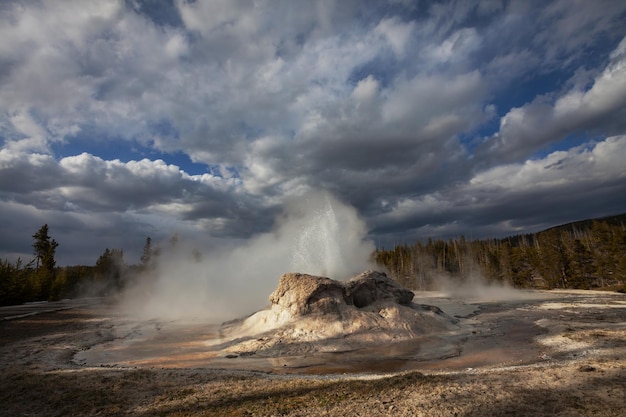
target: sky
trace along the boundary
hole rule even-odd
[[[2,0],[0,8],[0,259],[33,259],[32,235],[45,223],[59,245],[56,256],[58,265],[93,264],[106,248],[122,248],[128,262],[137,262],[147,236],[164,243],[175,234],[202,248],[247,241],[275,229],[287,203],[316,191],[328,193],[354,209],[367,227],[367,236],[379,247],[429,238],[489,238],[531,232],[572,221],[626,212],[626,2],[619,0],[456,1],[366,0],[195,0]]]

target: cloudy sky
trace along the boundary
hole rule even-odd
[[[626,212],[626,3],[622,0],[505,1],[343,0],[298,1],[286,0],[2,0],[0,8],[0,259],[32,258],[32,234],[46,222],[58,243],[58,264],[93,264],[106,247],[123,248],[130,262],[136,261],[147,236],[163,242],[175,233],[202,243],[244,240],[272,229],[284,203],[311,190],[326,190],[358,210],[376,244],[385,245],[428,237],[492,237],[534,231],[565,222]]]

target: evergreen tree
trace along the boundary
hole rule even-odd
[[[609,218],[578,222],[553,228],[534,234],[513,236],[502,239],[477,240],[469,242],[463,237],[447,241],[429,238],[425,244],[418,242],[411,246],[399,245],[389,250],[381,249],[374,254],[377,263],[385,267],[394,279],[415,289],[437,288],[436,279],[443,274],[462,282],[475,272],[488,280],[511,282],[517,287],[556,288],[602,288],[623,287],[626,292],[626,214]]]
[[[142,255],[140,259],[141,261],[142,266],[145,267],[150,263],[152,255],[151,238],[147,236],[146,241],[146,242],[144,246]]]
[[[26,298],[28,284],[26,272],[27,270],[22,267],[21,259],[18,258],[17,262],[14,264],[6,260],[0,260],[0,305],[6,305],[19,304],[27,300]]]
[[[592,236],[594,256],[594,266],[602,287],[608,284],[613,276],[616,264],[615,254],[612,245],[613,240],[612,235],[612,229],[608,223],[597,221],[593,221],[591,230]]]
[[[56,264],[55,257],[55,253],[58,243],[49,236],[49,228],[46,223],[32,236],[34,240],[33,246],[34,250],[36,265],[35,273],[31,277],[31,281],[30,285],[32,292],[31,296],[37,299],[47,299],[53,296],[51,289],[55,279],[55,270]]]
[[[47,224],[45,224],[32,236],[35,241],[33,245],[36,262],[36,268],[38,271],[40,267],[50,272],[53,272],[56,265],[55,257],[55,252],[58,244],[55,240],[50,238],[49,233],[49,228]]]
[[[122,288],[123,284],[123,266],[124,268],[123,251],[120,249],[112,249],[106,248],[103,254],[97,259],[95,267],[95,279],[100,285],[103,291],[111,289],[118,290]]]
[[[153,248],[152,244],[152,240],[150,237],[146,237],[146,242],[144,246],[142,255],[140,259],[141,261],[141,269],[145,271],[145,270],[149,270],[154,269],[155,265],[155,259],[159,254],[158,248]]]
[[[592,254],[583,244],[579,239],[573,239],[571,246],[571,253],[570,251],[572,283],[575,287],[579,288],[590,289],[590,277],[595,271],[593,263],[594,259]]]

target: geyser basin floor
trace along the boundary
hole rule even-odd
[[[520,292],[518,299],[505,301],[491,300],[462,300],[435,293],[418,293],[416,297],[419,301],[437,306],[459,319],[458,330],[418,337],[413,340],[350,351],[287,355],[276,357],[265,357],[230,355],[218,348],[223,340],[219,339],[218,326],[201,323],[136,323],[120,321],[109,328],[109,340],[74,355],[74,363],[86,366],[243,369],[277,373],[320,373],[398,372],[408,370],[451,371],[551,363],[553,361],[589,358],[611,351],[615,358],[624,357],[626,350],[626,298],[619,294],[575,291],[547,292]]]
[[[470,344],[462,342],[460,356],[442,360],[426,361],[417,364],[420,372],[390,372],[404,367],[408,360],[390,358],[367,365],[374,374],[364,374],[358,362],[337,362],[319,367],[289,368],[290,375],[277,375],[284,370],[281,364],[267,372],[209,368],[212,362],[195,361],[205,368],[177,368],[191,364],[172,354],[196,351],[211,330],[198,324],[178,327],[168,324],[158,328],[152,323],[145,324],[146,332],[141,335],[134,330],[139,323],[130,323],[106,305],[94,305],[0,322],[0,401],[3,405],[0,415],[80,415],[84,416],[155,415],[246,415],[325,416],[402,415],[525,416],[622,416],[626,391],[626,296],[613,293],[576,292],[548,292],[527,300],[507,301],[472,300],[458,302],[463,312],[480,307],[477,313],[461,320],[470,332],[491,329],[494,334],[503,333],[501,338],[475,337],[485,345],[474,344],[478,351],[491,346],[499,350],[512,334],[506,332],[506,319],[519,320],[546,330],[527,343],[540,354],[529,365],[506,366],[510,359],[486,355],[487,365],[471,367],[458,361],[471,357]],[[71,358],[98,349],[113,340],[117,355],[124,354],[136,361],[149,358],[142,367],[109,367],[76,365]],[[426,294],[450,314],[458,300]],[[220,359],[232,367],[243,367],[245,358]],[[114,341],[114,330],[119,323],[129,337]],[[163,335],[180,337],[180,345],[164,343]],[[157,359],[158,354],[169,369],[162,369]],[[335,372],[335,375],[306,375],[312,373]],[[350,353],[339,355],[350,360]]]

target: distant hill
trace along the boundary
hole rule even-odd
[[[538,232],[518,235],[513,235],[498,239],[502,242],[510,242],[514,244],[521,239],[534,239],[540,234],[553,231],[579,234],[589,232],[593,227],[594,223],[599,223],[606,224],[610,226],[621,227],[622,229],[626,228],[626,213],[616,215],[590,219],[581,220],[554,226]]]
[[[591,229],[594,222],[598,222],[605,223],[612,226],[619,226],[623,228],[626,227],[626,213],[616,215],[599,218],[583,220],[573,222],[560,225],[544,230],[547,231],[555,229],[561,231],[570,231],[577,230],[586,231]]]

